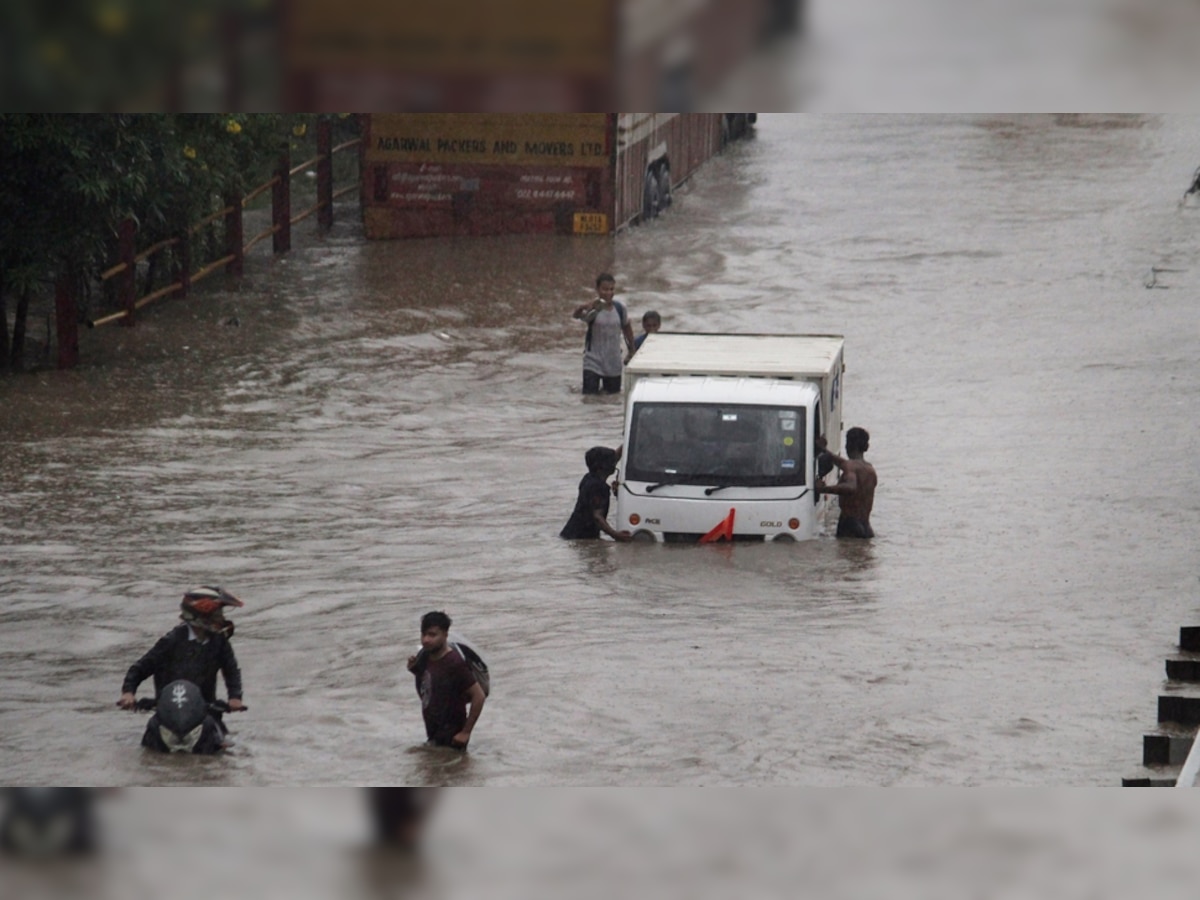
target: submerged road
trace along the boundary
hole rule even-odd
[[[1200,207],[1178,205],[1198,161],[1200,118],[761,116],[756,137],[706,166],[661,219],[610,240],[542,237],[366,243],[348,208],[327,236],[302,233],[291,255],[251,259],[242,284],[148,307],[135,328],[86,332],[81,368],[0,380],[6,427],[0,438],[0,668],[0,770],[7,784],[501,785],[1115,785],[1140,759],[1140,734],[1152,726],[1163,655],[1197,614],[1194,540],[1200,523],[1200,476],[1192,462],[1200,389],[1194,304],[1200,282]],[[654,307],[668,330],[844,333],[846,339],[845,424],[867,427],[879,480],[872,542],[684,547],[561,542],[588,446],[620,442],[621,401],[578,394],[582,329],[570,316],[600,270],[612,270],[634,318]],[[250,712],[230,718],[237,744],[224,760],[147,757],[138,746],[144,718],[114,709],[124,670],[174,623],[184,589],[219,582],[247,602],[232,615]],[[492,665],[492,692],[467,757],[423,748],[419,704],[404,665],[426,610],[445,608]]]

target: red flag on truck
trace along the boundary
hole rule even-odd
[[[699,543],[715,542],[724,539],[732,542],[733,538],[733,531],[736,508],[731,508],[726,518],[719,523],[711,530],[699,539]]]

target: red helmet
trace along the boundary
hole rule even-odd
[[[215,586],[202,586],[188,591],[181,602],[181,618],[190,625],[212,632],[231,636],[233,632],[233,624],[224,618],[224,607],[244,607],[243,602],[222,588]]]

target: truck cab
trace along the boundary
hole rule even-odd
[[[617,501],[617,528],[630,530],[637,539],[670,542],[694,542],[719,536],[736,541],[797,541],[819,535],[826,501],[813,490],[819,477],[814,438],[824,434],[830,450],[841,452],[841,380],[843,365],[841,336],[711,335],[658,333],[649,336],[626,370],[624,450]]]

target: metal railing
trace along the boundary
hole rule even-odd
[[[118,241],[121,260],[100,274],[101,282],[123,275],[120,291],[122,309],[86,322],[91,329],[115,322],[132,326],[136,310],[154,301],[178,293],[186,297],[192,285],[224,267],[233,276],[241,276],[244,255],[262,240],[272,236],[274,253],[288,252],[291,244],[291,226],[317,213],[320,227],[327,228],[333,224],[333,201],[359,188],[358,182],[335,190],[333,179],[333,159],[336,154],[359,146],[361,139],[355,138],[333,146],[331,123],[322,119],[316,129],[317,155],[293,167],[286,149],[281,155],[276,174],[244,195],[227,197],[225,206],[189,227],[181,234],[161,241],[139,252],[134,253],[135,226],[131,219],[122,224]],[[139,263],[168,248],[178,248],[178,277],[170,283],[140,297],[135,296],[134,276]],[[191,262],[191,238],[219,218],[225,220],[225,254],[192,270]],[[247,240],[243,239],[243,211],[249,203],[268,190],[272,191],[272,225]],[[295,216],[291,215],[291,181],[294,176],[315,166],[317,174],[317,202]],[[60,369],[76,363],[77,358],[65,365],[60,357]]]

